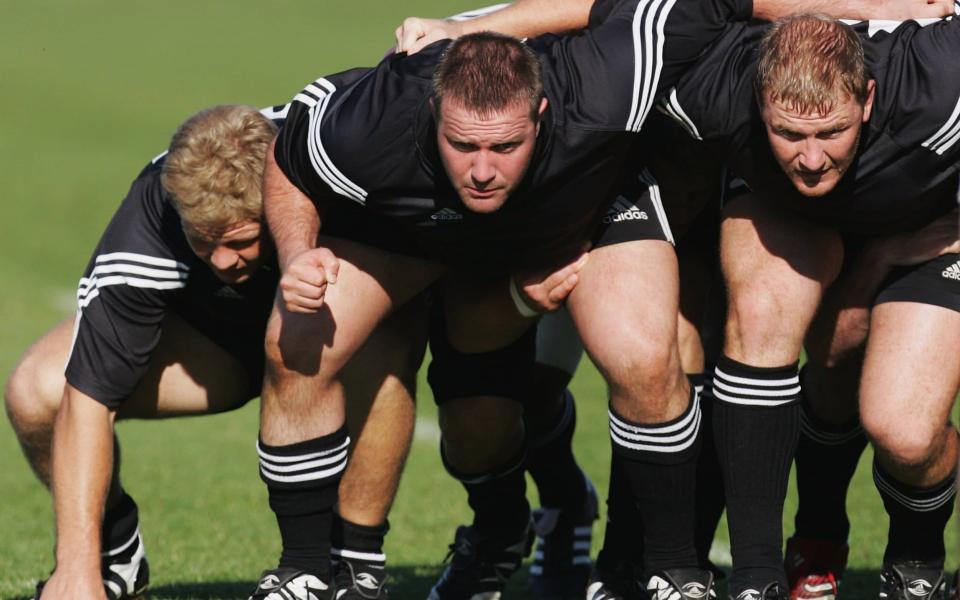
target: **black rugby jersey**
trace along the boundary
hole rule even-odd
[[[659,94],[669,88],[731,20],[751,17],[751,0],[620,0],[601,25],[581,34],[562,38],[547,36],[528,41],[540,60],[548,106],[535,147],[532,162],[522,183],[499,211],[488,214],[469,213],[452,189],[437,153],[435,125],[429,102],[433,72],[448,42],[437,42],[413,56],[390,56],[373,68],[352,70],[316,80],[294,98],[286,126],[279,136],[275,152],[278,165],[294,185],[316,202],[352,202],[396,223],[404,234],[416,240],[427,256],[448,262],[487,265],[534,266],[577,250],[589,237],[610,203],[627,150]]]
[[[727,158],[728,164],[752,189],[802,215],[846,232],[863,235],[879,235],[915,229],[955,206],[960,155],[960,69],[955,65],[960,52],[960,19],[897,22],[875,21],[852,24],[863,40],[868,71],[877,84],[872,116],[862,129],[857,159],[832,192],[820,198],[806,198],[797,192],[773,159],[753,91],[759,41],[768,26],[753,24],[735,24],[665,98],[661,108],[685,126],[693,137],[717,144]]]
[[[168,309],[181,313],[188,322],[218,321],[235,327],[256,329],[262,341],[278,278],[278,268],[268,260],[248,281],[232,286],[221,282],[204,262],[192,252],[183,233],[180,218],[159,179],[165,152],[146,166],[136,179],[105,230],[79,283],[74,340],[66,368],[67,383],[110,408],[117,408],[133,391],[148,367],[150,357],[160,338],[162,321]],[[281,126],[286,106],[260,111]]]

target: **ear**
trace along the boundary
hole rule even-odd
[[[872,108],[875,96],[876,84],[875,80],[870,79],[867,83],[867,96],[864,103],[862,121],[864,124],[868,121],[872,112]]]
[[[548,105],[548,101],[546,97],[542,97],[537,113],[536,134],[539,134],[539,131],[543,116],[546,110]]]

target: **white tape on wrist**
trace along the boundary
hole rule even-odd
[[[519,290],[513,277],[511,277],[509,281],[509,292],[516,309],[520,315],[526,318],[531,318],[539,316],[540,313],[530,308],[523,299],[520,294]]]

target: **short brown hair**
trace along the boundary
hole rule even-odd
[[[440,104],[447,100],[461,104],[465,108],[485,117],[519,103],[528,104],[532,119],[537,117],[543,90],[539,61],[530,48],[516,38],[492,32],[480,32],[463,36],[451,43],[445,52],[433,77],[434,105],[439,114]]]
[[[277,131],[273,122],[251,106],[225,105],[203,110],[185,121],[174,134],[162,170],[161,180],[164,187],[171,195],[175,206],[185,225],[201,232],[217,234],[245,220],[260,220],[262,215],[262,197],[261,190],[266,152]]]
[[[832,18],[816,14],[799,14],[776,21],[762,40],[755,88],[758,101],[762,108],[767,96],[803,114],[829,112],[837,102],[850,95],[863,105],[868,97],[868,80],[862,43],[856,33],[847,25]]]

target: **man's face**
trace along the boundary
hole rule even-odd
[[[261,264],[264,258],[263,245],[261,237],[262,227],[260,221],[246,220],[235,224],[222,231],[212,232],[203,232],[193,228],[185,223],[183,228],[188,242],[194,253],[209,266],[220,280],[228,284],[237,284],[248,280]]]
[[[766,95],[762,115],[771,149],[775,159],[798,191],[806,197],[820,197],[833,190],[851,166],[855,158],[862,124],[867,122],[871,113],[874,89],[874,81],[869,81],[868,86],[868,98],[862,106],[854,97],[848,95],[844,100],[837,102],[828,113],[800,113]]]
[[[484,118],[452,101],[441,103],[437,132],[440,157],[451,182],[465,206],[473,212],[488,213],[498,210],[522,180],[531,160],[540,123],[531,118],[529,106],[519,102],[499,112]],[[547,100],[542,99],[539,115],[546,109]]]

